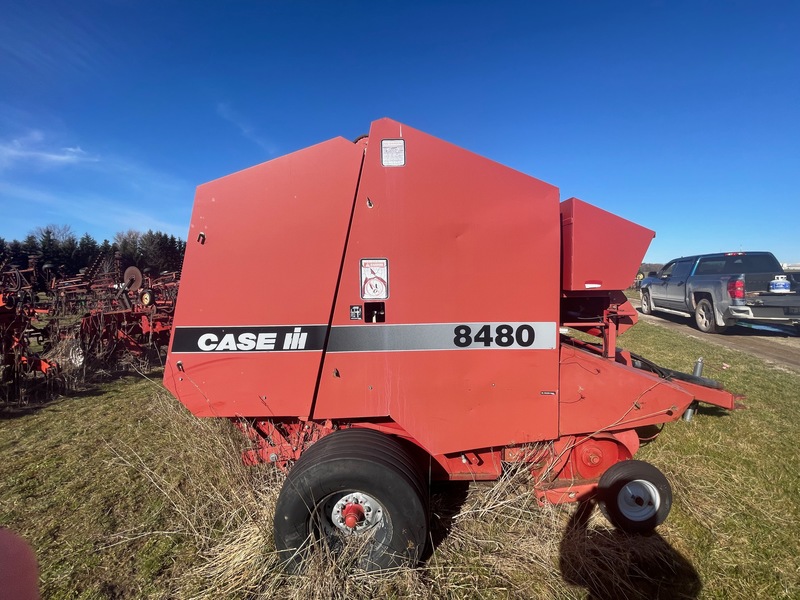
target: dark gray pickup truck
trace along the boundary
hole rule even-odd
[[[738,322],[745,322],[783,326],[794,326],[800,333],[800,287],[793,275],[785,273],[776,258],[769,252],[732,252],[684,257],[670,261],[658,272],[652,272],[641,282],[640,291],[643,314],[650,314],[654,311],[662,311],[694,317],[697,328],[704,332],[719,333]]]

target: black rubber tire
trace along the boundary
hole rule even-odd
[[[381,510],[380,520],[364,534],[367,541],[357,559],[357,567],[370,571],[416,565],[423,553],[427,540],[429,527],[428,486],[411,453],[398,439],[373,430],[352,428],[335,432],[323,438],[304,452],[289,473],[278,498],[274,520],[275,543],[284,569],[291,573],[300,573],[312,547],[320,540],[335,556],[346,536],[332,521],[330,509],[338,500],[351,494],[364,494],[377,503]]]
[[[5,280],[4,285],[6,292],[15,292],[19,291],[22,287],[22,277],[18,269],[14,268],[10,272],[6,272],[4,275]]]
[[[641,312],[646,315],[650,315],[653,312],[652,303],[649,292],[643,290],[641,298]]]
[[[628,533],[648,533],[664,522],[670,512],[673,498],[670,484],[664,475],[654,465],[638,460],[628,460],[614,464],[601,476],[598,487],[598,503],[602,512],[614,527]]]
[[[709,299],[703,297],[697,304],[694,315],[697,328],[704,333],[723,333],[728,327],[717,325],[713,305]]]

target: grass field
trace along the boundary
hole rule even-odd
[[[422,568],[369,577],[322,560],[303,577],[286,577],[277,570],[271,535],[272,510],[282,478],[267,468],[245,468],[238,459],[242,441],[227,423],[193,418],[161,388],[158,374],[121,377],[48,404],[3,412],[0,422],[0,524],[12,528],[31,541],[40,561],[42,595],[46,598],[405,598],[800,598],[800,460],[795,435],[796,412],[800,404],[800,375],[774,369],[755,359],[642,322],[621,338],[620,344],[668,367],[690,372],[697,356],[705,357],[705,375],[720,380],[729,389],[746,395],[747,409],[730,414],[703,408],[693,422],[672,423],[636,456],[656,464],[670,479],[676,497],[671,515],[654,536],[632,537],[614,532],[600,515],[573,506],[538,508],[522,473],[511,473],[499,484],[437,489],[433,499],[435,549]]]

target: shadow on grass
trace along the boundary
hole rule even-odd
[[[58,377],[47,381],[40,379],[28,379],[17,382],[5,384],[0,390],[0,421],[25,417],[62,402],[87,397],[103,396],[109,390],[102,385],[121,381],[127,378],[141,376],[141,372],[130,369],[123,369],[108,371],[98,369],[88,377],[70,374],[68,379]],[[154,377],[160,378],[160,370],[154,370]]]
[[[431,510],[430,539],[422,558],[424,562],[431,557],[436,548],[446,540],[452,529],[455,517],[460,513],[467,498],[469,490],[469,482],[432,482],[431,487]]]
[[[699,596],[702,586],[699,576],[692,564],[656,533],[647,536],[626,534],[615,530],[588,528],[588,520],[594,508],[594,502],[582,502],[577,507],[568,524],[560,545],[559,566],[564,582],[587,589],[589,600],[600,600],[626,598],[633,600],[668,599],[693,599]]]
[[[48,381],[31,379],[18,382],[11,382],[3,385],[0,389],[0,420],[9,420],[26,416],[34,413],[63,399],[66,392],[64,384],[56,379]]]
[[[36,413],[49,407],[68,401],[84,397],[93,397],[105,395],[106,391],[97,385],[92,385],[76,390],[55,394],[50,397],[23,401],[0,402],[0,421],[22,418]]]
[[[716,406],[710,405],[704,405],[702,404],[697,407],[696,412],[699,415],[711,417],[730,417],[731,411],[727,409]]]

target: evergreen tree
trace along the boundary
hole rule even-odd
[[[75,255],[75,263],[77,267],[76,271],[82,268],[88,267],[95,258],[100,253],[100,247],[97,242],[89,233],[85,233],[78,243]]]
[[[28,256],[40,254],[40,248],[38,238],[32,233],[30,233],[21,244],[22,255],[17,258],[19,268],[27,268],[28,262]]]
[[[154,232],[149,230],[139,238],[139,247],[141,259],[141,267],[150,269],[152,275],[156,275],[164,270],[167,259],[168,250],[166,247],[168,243],[168,239],[166,234]]]
[[[4,254],[10,264],[22,269],[28,268],[30,254],[36,256],[39,269],[48,263],[63,276],[75,276],[82,269],[88,267],[102,252],[110,262],[115,252],[120,251],[123,269],[134,264],[142,269],[149,267],[153,275],[166,271],[180,270],[187,242],[166,233],[150,230],[143,234],[135,230],[115,233],[113,244],[107,238],[100,244],[87,232],[79,239],[73,234],[70,225],[35,227],[21,242],[15,239],[8,241],[0,237],[0,255]]]
[[[169,237],[170,251],[170,261],[168,270],[173,271],[178,271],[182,268],[183,257],[185,250],[185,242],[176,238],[173,234]]]
[[[70,235],[61,241],[58,252],[59,256],[59,266],[64,265],[66,272],[72,274],[77,272],[83,265],[80,264],[78,260],[78,242],[74,235]]]
[[[59,267],[58,243],[53,234],[52,230],[48,227],[39,229],[41,229],[39,233],[33,235],[36,235],[38,239],[38,248],[41,255],[41,260],[42,264],[53,263],[55,267]]]
[[[114,235],[114,245],[117,251],[120,252],[122,259],[122,268],[123,270],[129,266],[138,265],[141,257],[139,245],[140,243],[141,233],[136,230],[131,229],[124,232],[119,232]]]

